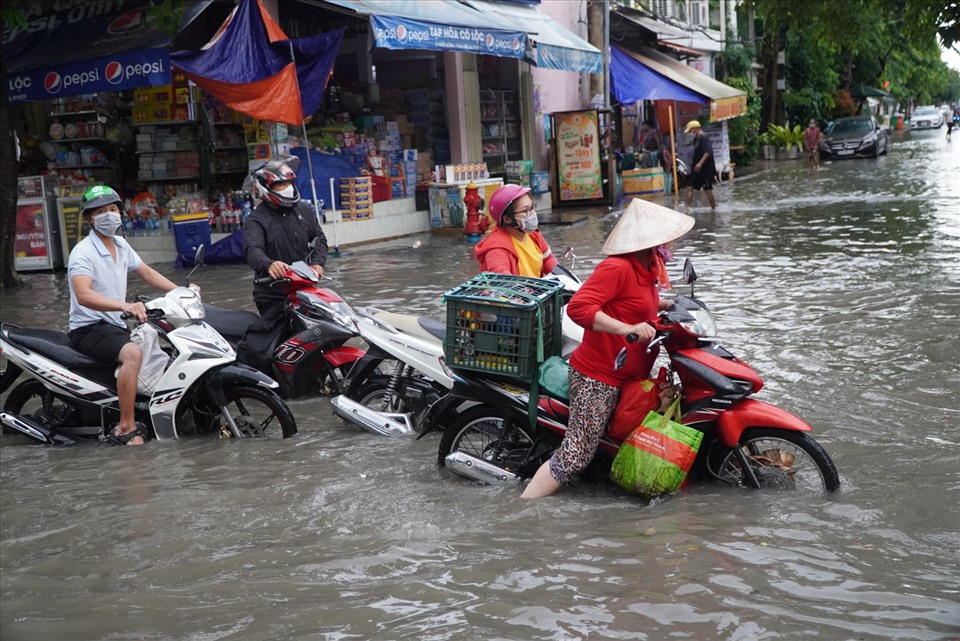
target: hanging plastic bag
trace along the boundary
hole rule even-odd
[[[143,323],[136,326],[131,333],[131,341],[140,346],[143,353],[138,379],[137,393],[147,395],[151,395],[154,391],[170,361],[169,356],[160,348],[159,335],[156,329],[147,323]],[[116,375],[119,375],[119,366],[116,371]]]
[[[621,387],[618,403],[608,423],[607,436],[615,441],[620,442],[626,439],[633,430],[639,427],[649,412],[658,410],[661,406],[660,389],[667,381],[667,372],[666,368],[661,368],[656,379],[644,378],[635,378],[626,381]]]
[[[569,390],[568,386],[569,374],[569,364],[561,356],[551,356],[542,363],[539,367],[539,381],[540,387],[556,397],[564,399],[569,399]]]
[[[680,401],[679,396],[663,415],[651,411],[640,426],[634,430],[624,442],[617,454],[611,467],[610,478],[624,490],[645,499],[649,499],[672,493],[681,487],[696,457],[703,435],[700,431],[671,420],[679,410]]]

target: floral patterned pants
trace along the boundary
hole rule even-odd
[[[619,399],[620,389],[588,377],[571,367],[569,373],[570,417],[566,434],[559,448],[550,459],[550,472],[554,479],[562,485],[567,484],[590,463],[595,454],[602,436]]]

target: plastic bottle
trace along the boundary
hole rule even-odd
[[[146,222],[144,216],[138,211],[134,218],[134,236],[142,237],[146,235]]]
[[[160,220],[158,214],[154,209],[149,215],[148,222],[148,236],[156,236],[160,235],[161,231],[160,224]]]
[[[133,217],[127,216],[123,223],[124,233],[127,238],[135,236],[134,223]]]

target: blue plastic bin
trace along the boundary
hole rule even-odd
[[[211,238],[210,227],[207,219],[194,221],[174,222],[173,226],[177,249],[178,253],[192,255],[196,252],[200,245],[205,245],[208,249],[211,244]]]

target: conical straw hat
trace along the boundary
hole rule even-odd
[[[680,238],[694,226],[695,219],[689,216],[652,202],[634,198],[625,211],[602,247],[602,254],[609,255],[626,254],[658,246]]]

